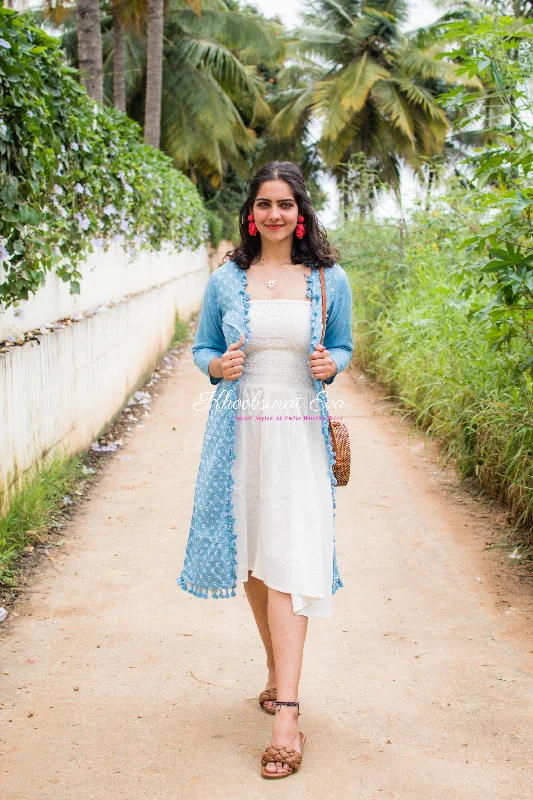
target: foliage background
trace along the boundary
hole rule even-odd
[[[474,271],[477,262],[461,253],[461,245],[478,213],[460,185],[450,186],[449,206],[444,199],[430,212],[415,210],[404,225],[384,220],[379,226],[355,219],[332,233],[332,239],[341,249],[342,263],[350,275],[354,302],[354,359],[367,373],[386,387],[412,421],[441,442],[443,461],[452,458],[462,478],[475,476],[489,493],[507,504],[517,525],[533,524],[533,397],[531,376],[516,369],[527,353],[527,342],[517,339],[504,349],[493,350],[490,321],[476,313],[480,306],[490,301],[491,289],[482,283],[473,294],[464,282],[465,266]]]
[[[75,71],[66,65],[57,41],[35,26],[28,17],[0,7],[0,260],[5,279],[0,284],[0,298],[6,307],[26,299],[42,285],[52,267],[64,281],[70,281],[71,292],[79,292],[80,267],[89,252],[112,241],[121,241],[132,256],[144,247],[155,250],[196,248],[206,240],[208,230],[203,202],[191,181],[173,167],[170,157],[142,143],[139,126],[121,112],[92,103],[77,81]]]

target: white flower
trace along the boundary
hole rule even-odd
[[[62,207],[58,205],[58,208],[59,212],[63,218],[67,218],[68,214],[66,210]]]
[[[174,208],[176,207],[176,202],[174,201],[171,202],[171,207]]]
[[[99,248],[103,246],[104,239],[100,238],[93,238],[91,241],[92,246],[96,248]]]
[[[120,224],[120,229],[125,232],[128,231],[129,227],[129,224],[127,220],[123,220]]]
[[[90,226],[90,221],[88,217],[78,212],[75,216],[79,223],[81,228],[86,231]]]
[[[29,109],[27,112],[27,116],[32,117],[34,116],[32,112]]]
[[[53,188],[53,192],[57,194],[62,195],[63,193],[63,191],[62,187],[57,184],[55,184]]]
[[[10,43],[5,40],[6,39],[0,38],[0,46],[6,48],[6,49],[10,49],[11,47]]]
[[[127,192],[131,193],[134,191],[130,184],[126,183],[124,183],[124,188]]]
[[[74,188],[76,192],[76,193],[80,194],[84,193],[84,187],[78,182],[75,186]]]
[[[1,246],[0,249],[0,262],[6,259],[9,255],[7,249],[3,246]]]
[[[112,215],[117,213],[117,211],[113,204],[107,204],[103,209],[104,214],[108,216]]]
[[[85,152],[90,152],[90,149],[86,143],[82,143],[82,150]]]
[[[74,141],[71,145],[71,149],[75,151],[79,150],[79,145],[75,142]]]

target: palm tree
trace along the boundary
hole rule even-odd
[[[120,0],[114,0],[112,8],[113,44],[113,94],[114,104],[116,108],[124,112],[126,111],[126,90],[125,71],[126,67],[125,63],[126,59],[125,50],[125,34],[123,18],[123,10],[121,6]]]
[[[363,154],[381,183],[398,191],[400,178],[400,162],[405,162],[420,176],[425,162],[443,150],[449,125],[444,110],[437,104],[432,86],[438,80],[442,85],[456,79],[452,65],[433,59],[433,52],[418,48],[399,28],[407,14],[405,0],[371,0],[364,6],[357,0],[309,0],[304,27],[295,32],[289,53],[315,66],[316,78],[288,95],[287,102],[273,119],[267,132],[279,141],[288,140],[311,115],[321,123],[318,150],[340,186],[346,188],[346,167],[359,153]]]
[[[286,42],[282,26],[264,18],[250,7],[241,8],[235,0],[201,0],[200,14],[195,13],[193,0],[167,0],[164,28],[160,147],[192,178],[217,191],[229,167],[247,178],[258,138],[271,116],[271,108],[264,98],[269,85],[264,72],[283,62]],[[114,52],[116,40],[111,14],[104,15],[102,22],[104,62],[104,99],[107,104],[117,103],[117,80],[125,81],[127,113],[141,125],[146,117],[145,109],[152,101],[148,98],[146,28],[146,0],[114,0],[118,5],[124,35],[125,67],[118,70]],[[78,65],[75,17],[70,17],[63,26],[62,44],[72,64]],[[159,116],[155,110],[148,122]]]
[[[77,26],[79,66],[81,74],[81,80],[88,94],[98,102],[103,103],[103,70],[100,7],[100,0],[77,0]]]
[[[323,170],[323,164],[313,138],[313,120],[309,114],[291,114],[290,127],[291,135],[280,137],[272,133],[272,129],[268,126],[260,131],[260,140],[258,150],[252,166],[253,171],[270,161],[277,160],[288,160],[299,164],[304,174],[315,207],[320,208],[326,200],[326,195],[320,187],[320,177]],[[264,97],[276,116],[283,109],[291,106],[291,101],[302,97],[306,98],[306,89],[310,88],[320,78],[321,68],[309,61],[304,63],[301,58],[299,63],[292,63],[271,71],[271,75],[267,80],[268,91]]]
[[[285,53],[281,26],[271,22],[246,9],[232,9],[225,0],[202,0],[200,14],[195,13],[188,0],[169,0],[164,22],[164,49],[162,82],[161,147],[194,181],[199,175],[217,189],[229,163],[242,175],[250,171],[245,155],[253,150],[257,140],[256,127],[270,118],[271,111],[264,98],[265,81],[255,65],[282,62]],[[137,83],[137,89],[130,97],[130,114],[138,120],[148,103],[148,83],[144,84],[141,74]]]
[[[163,68],[163,35],[164,13],[164,0],[148,0],[147,37],[146,90],[144,126],[144,138],[146,142],[154,147],[158,148],[160,143],[161,119],[162,82]]]

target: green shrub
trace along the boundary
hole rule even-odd
[[[79,292],[80,267],[89,252],[112,241],[121,241],[131,256],[143,249],[195,249],[207,239],[207,225],[202,200],[191,181],[173,167],[169,157],[142,142],[139,126],[121,112],[100,106],[90,99],[76,79],[76,72],[66,65],[56,40],[32,25],[27,17],[0,7],[0,299],[6,307],[27,298],[44,283],[47,272],[54,268],[63,281],[70,281],[70,292]]]
[[[354,221],[329,237],[341,248],[342,263],[350,276],[354,301],[354,359],[399,399],[415,423],[442,442],[443,460],[454,457],[459,474],[464,477],[474,475],[489,493],[508,504],[517,523],[533,524],[533,398],[529,373],[521,373],[515,368],[523,359],[528,344],[515,339],[505,351],[491,349],[490,323],[471,313],[479,303],[488,300],[489,288],[485,297],[464,292],[461,261],[457,249],[465,234],[465,222],[458,213],[442,208],[432,214],[414,214],[400,243],[397,226],[384,222],[377,227]]]

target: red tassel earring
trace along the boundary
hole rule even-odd
[[[296,236],[300,239],[302,239],[305,233],[305,228],[303,224],[305,218],[301,215],[299,215],[297,219],[298,223],[295,230]]]
[[[256,236],[258,232],[258,230],[254,220],[254,216],[252,212],[248,216],[249,225],[248,226],[248,231],[251,236]]]

